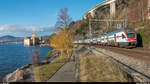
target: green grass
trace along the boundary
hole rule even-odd
[[[60,53],[56,50],[51,50],[53,51],[49,51],[47,55],[48,56],[52,56],[58,53]]]
[[[53,77],[54,72],[55,74],[57,70],[58,71],[61,67],[68,59],[66,58],[62,59],[58,58],[56,61],[50,64],[45,64],[47,65],[40,66],[36,68],[35,67],[34,73],[34,77],[36,82],[44,82],[48,80],[52,75]]]

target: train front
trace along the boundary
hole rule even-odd
[[[132,28],[125,28],[124,30],[127,37],[128,42],[127,40],[128,47],[136,47],[137,45],[137,36],[135,30]]]

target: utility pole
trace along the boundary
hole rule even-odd
[[[109,22],[122,22],[123,23],[123,27],[127,27],[127,19],[91,19],[90,17],[89,22],[89,36],[91,40],[93,36],[92,31],[92,25],[91,27],[93,21],[94,22],[106,22],[107,24],[107,28],[109,24]]]
[[[127,27],[127,19],[124,19],[125,26],[123,27]]]
[[[89,20],[89,36],[90,40],[92,37],[92,33],[91,22],[91,17]]]

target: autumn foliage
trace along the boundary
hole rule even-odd
[[[61,55],[62,57],[65,52],[69,58],[69,53],[71,50],[73,46],[72,37],[70,33],[69,33],[67,29],[64,29],[58,32],[59,33],[53,34],[50,38],[50,43],[51,47],[52,47],[60,51],[61,53]]]

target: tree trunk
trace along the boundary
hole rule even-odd
[[[70,57],[70,52],[69,54],[70,50],[69,48],[67,51],[67,55],[69,59]]]
[[[63,50],[61,48],[61,56],[59,57],[63,58]]]

